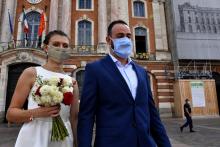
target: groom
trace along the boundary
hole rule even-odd
[[[83,90],[80,103],[80,110],[78,118],[78,147],[91,147],[94,123],[96,123],[95,140],[94,147],[157,147],[155,146],[164,147],[169,147],[171,146],[165,130],[162,124],[158,113],[153,101],[147,73],[144,69],[131,60],[130,55],[132,51],[131,31],[127,24],[121,20],[116,20],[111,23],[108,28],[108,35],[106,38],[107,42],[111,47],[109,55],[102,59],[93,63],[87,64],[85,72],[85,76]]]

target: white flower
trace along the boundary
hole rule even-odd
[[[68,78],[64,78],[63,81],[63,86],[72,86],[72,78],[70,77],[66,77]]]
[[[35,85],[35,89],[32,93],[33,99],[37,104],[44,106],[51,106],[56,105],[62,102],[63,100],[63,93],[70,92],[74,91],[73,90],[73,86],[72,79],[73,78],[69,77],[63,79],[61,84],[58,85],[59,82],[61,82],[60,78],[56,77],[51,77],[53,78],[50,78],[42,80],[41,84]],[[35,92],[38,90],[39,86],[41,86],[39,90],[40,94]]]
[[[56,77],[53,77],[48,80],[48,84],[52,86],[57,86],[60,81],[60,78]]]
[[[54,86],[50,86],[50,90],[49,94],[52,96],[56,95],[56,91],[57,93],[59,91],[59,87]]]
[[[40,90],[41,95],[48,95],[50,93],[51,89],[51,87],[47,85],[43,85],[40,89]]]
[[[70,87],[66,86],[62,88],[62,92],[64,93],[68,92],[72,92],[73,91],[73,87]]]
[[[54,103],[57,104],[61,103],[63,100],[63,92],[62,94],[59,90],[58,92],[57,90],[56,95],[54,95],[53,100]]]
[[[46,106],[51,106],[51,96],[47,95],[45,96],[41,96],[41,103],[39,104]]]

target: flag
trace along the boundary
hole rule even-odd
[[[24,33],[28,34],[26,33],[29,33],[29,28],[27,19],[26,14],[23,8],[23,21],[24,29],[23,27],[24,31],[23,29]]]
[[[44,12],[42,12],[40,16],[40,22],[38,30],[38,36],[42,36],[42,34],[45,28],[45,21],[44,16]]]
[[[8,13],[9,23],[11,35],[13,35],[13,27],[11,18],[9,10],[8,9]]]
[[[45,28],[45,21],[44,16],[44,12],[42,12],[40,16],[40,21],[38,31],[38,37],[39,37],[38,41],[38,45],[37,45],[40,49],[42,42],[42,34]]]

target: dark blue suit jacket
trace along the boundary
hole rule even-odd
[[[93,63],[87,64],[85,74],[84,84],[80,102],[80,108],[78,120],[78,147],[91,147],[94,121],[96,125],[95,147],[155,147],[156,145],[160,147],[169,147],[171,146],[165,130],[162,124],[157,110],[155,107],[150,88],[147,73],[143,68],[133,62],[132,63],[133,67],[136,72],[138,80],[138,84],[136,98],[134,100],[126,82],[115,64],[108,54],[106,57]]]

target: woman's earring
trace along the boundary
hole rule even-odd
[[[48,61],[48,52],[46,52],[46,58]]]

